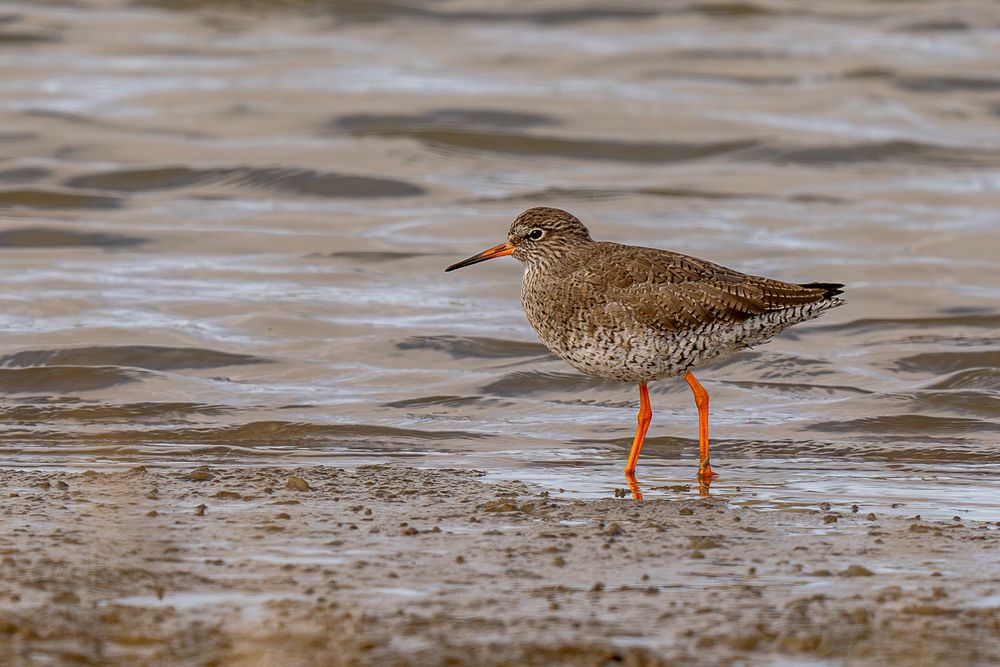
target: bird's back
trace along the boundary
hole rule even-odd
[[[607,242],[584,243],[557,265],[526,266],[521,298],[527,317],[547,346],[582,372],[616,380],[636,382],[676,375],[730,352],[763,343],[787,327],[812,318],[843,303],[837,296],[842,285],[821,283],[797,284],[746,274],[704,260],[669,251]]]

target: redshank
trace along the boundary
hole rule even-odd
[[[671,251],[593,240],[587,228],[573,215],[557,208],[535,207],[520,214],[508,230],[507,241],[448,267],[449,271],[510,254],[524,265],[520,302],[529,321],[546,347],[582,373],[606,379],[638,384],[640,399],[637,428],[624,472],[636,497],[641,497],[633,474],[652,417],[647,382],[682,375],[693,391],[699,417],[700,462],[697,476],[704,486],[714,475],[709,457],[708,416],[709,394],[690,371],[733,351],[764,343],[789,326],[817,317],[826,310],[843,304],[841,284],[817,283],[798,284],[745,274],[710,262]]]

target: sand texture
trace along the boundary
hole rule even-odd
[[[212,467],[181,470],[136,469],[105,474],[1,470],[0,664],[190,665],[701,664],[996,664],[1000,659],[1000,532],[994,524],[881,517],[837,505],[810,512],[761,511],[710,498],[581,501],[546,495],[519,482],[485,483],[475,473],[394,466],[281,468]]]

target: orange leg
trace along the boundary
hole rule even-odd
[[[700,457],[698,477],[702,480],[708,480],[717,475],[712,470],[709,458],[708,419],[709,397],[708,393],[691,372],[687,372],[684,377],[693,391],[699,415],[699,441]]]
[[[651,421],[652,413],[647,386],[644,382],[639,385],[640,393],[640,409],[638,415],[638,423],[637,430],[632,445],[625,471],[626,477],[634,477],[634,473],[647,430]]]

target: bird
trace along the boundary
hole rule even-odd
[[[715,263],[673,251],[594,240],[586,226],[575,215],[556,207],[533,207],[521,213],[510,226],[506,241],[445,268],[448,272],[499,257],[512,256],[524,265],[520,298],[526,318],[546,347],[581,373],[595,377],[638,385],[640,402],[636,429],[624,473],[637,500],[642,498],[634,473],[652,416],[647,383],[667,378],[683,377],[692,390],[698,413],[699,463],[697,477],[704,493],[715,475],[710,459],[708,430],[709,394],[691,371],[731,353],[766,342],[785,329],[844,304],[842,284],[819,282],[799,284],[744,273]]]

